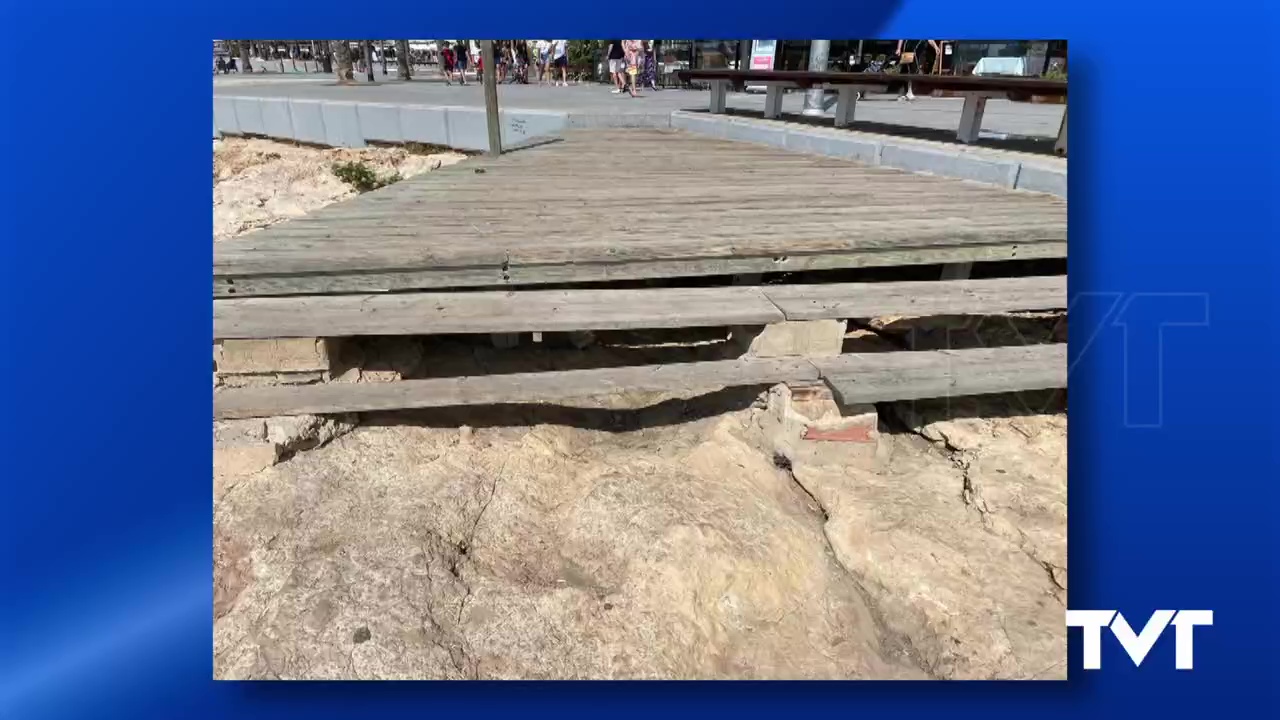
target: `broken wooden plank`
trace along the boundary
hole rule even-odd
[[[399,381],[390,383],[334,383],[313,385],[237,388],[215,391],[214,419],[354,412],[489,404],[546,403],[626,392],[669,392],[708,391],[728,387],[825,380],[846,404],[957,396],[1066,387],[1066,345],[1055,345],[982,349],[848,354],[833,358],[787,359],[748,359],[662,365]]]
[[[880,250],[859,249],[841,253],[793,254],[782,256],[740,257],[606,263],[574,263],[450,268],[349,273],[342,272],[244,276],[214,275],[214,297],[253,297],[340,293],[363,293],[438,288],[517,286],[662,278],[729,275],[744,273],[786,272],[945,263],[1061,258],[1066,256],[1066,242],[1045,242],[1028,243],[1017,242],[972,244],[947,247],[903,248]]]
[[[369,335],[414,335],[586,330],[650,329],[731,325],[762,325],[789,320],[865,318],[889,315],[987,314],[1000,312],[1062,308],[1066,306],[1066,277],[1060,276],[954,281],[819,284],[786,286],[736,286],[708,288],[600,289],[421,293],[220,299],[214,301],[214,339],[235,338],[334,337]]]
[[[214,395],[214,418],[222,419],[304,414],[319,414],[472,405],[552,402],[624,392],[709,391],[734,386],[770,385],[782,382],[817,381],[817,369],[804,359],[773,359],[769,360],[736,360],[596,369],[400,381],[387,383],[334,383],[311,385],[219,389]]]
[[[388,295],[317,296],[215,300],[214,307],[214,338],[309,337],[315,329],[323,337],[370,335],[541,332],[699,327],[734,324],[757,325],[783,321],[783,314],[754,287],[721,288],[599,289],[392,294]]]
[[[812,362],[843,403],[854,404],[1063,388],[1067,386],[1067,348],[1065,344],[1042,345],[954,350],[914,351],[862,354],[846,354],[831,358],[811,358]]]
[[[1000,279],[806,285],[766,286],[761,290],[790,320],[867,318],[887,316],[981,315],[1030,310],[1064,309],[1067,305],[1067,276],[1038,276]]]

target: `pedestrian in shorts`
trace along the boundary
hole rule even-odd
[[[560,81],[556,85],[567,87],[567,69],[568,65],[567,48],[568,40],[553,40],[553,49],[552,53],[553,57],[553,78],[557,69],[559,71]]]
[[[469,49],[467,45],[466,41],[458,41],[454,47],[454,67],[458,74],[459,80],[459,84],[466,85],[466,73],[468,62]]]
[[[626,66],[625,53],[622,40],[608,40],[607,56],[608,70],[615,86],[612,91],[615,95],[624,92],[626,88],[625,74]]]

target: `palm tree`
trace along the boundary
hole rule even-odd
[[[331,49],[336,61],[336,68],[339,83],[350,83],[354,81],[354,76],[352,56],[348,40],[330,40]]]
[[[408,40],[395,40],[398,71],[399,77],[404,80],[410,80],[411,74],[409,56],[409,47]]]
[[[250,61],[250,42],[242,40],[237,42],[240,66],[239,70],[243,73],[247,73],[252,72]]]

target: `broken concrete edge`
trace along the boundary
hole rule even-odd
[[[318,448],[352,431],[358,426],[359,417],[356,413],[320,416],[312,415],[283,416],[237,420],[216,420],[213,425],[214,452],[213,457],[214,478],[236,478],[258,472],[288,459],[299,452]]]
[[[276,375],[328,373],[332,370],[339,354],[340,340],[336,338],[277,338],[273,339],[226,339],[215,342],[213,348],[213,357],[216,375],[224,379],[232,376],[251,375]]]
[[[1056,161],[1052,158],[1023,159],[1013,153],[880,135],[844,129],[795,126],[782,121],[709,114],[704,112],[678,110],[671,113],[671,127],[716,138],[760,144],[782,149],[857,161],[876,166],[985,183],[1014,189],[1047,193],[1066,198],[1067,174],[1065,161]]]
[[[761,326],[737,326],[731,329],[731,339],[747,357],[770,358],[793,357],[831,357],[840,355],[848,325],[846,320],[825,319],[821,320],[788,320]]]

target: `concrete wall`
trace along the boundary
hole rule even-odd
[[[430,106],[273,98],[216,96],[214,100],[214,136],[247,134],[338,147],[363,147],[369,142],[416,142],[472,151],[488,151],[487,116],[482,108]],[[505,110],[500,113],[502,138],[505,146],[516,146],[537,138],[557,135],[569,126],[568,113],[532,110]]]
[[[965,146],[943,144],[847,130],[809,126],[781,121],[708,114],[704,112],[676,111],[671,114],[671,127],[712,137],[749,142],[803,152],[859,161],[867,164],[986,183],[1016,189],[1049,193],[1065,198],[1067,194],[1067,166],[1064,160]]]
[[[903,170],[957,178],[1067,197],[1066,161],[963,146],[955,146],[847,130],[688,111],[658,114],[591,115],[539,110],[501,110],[503,147],[514,147],[539,138],[554,137],[569,128],[637,127],[678,129],[709,136],[846,159]],[[274,98],[214,96],[214,136],[247,134],[339,147],[363,147],[369,142],[417,142],[470,151],[488,151],[488,133],[484,109],[476,107],[411,105]]]

